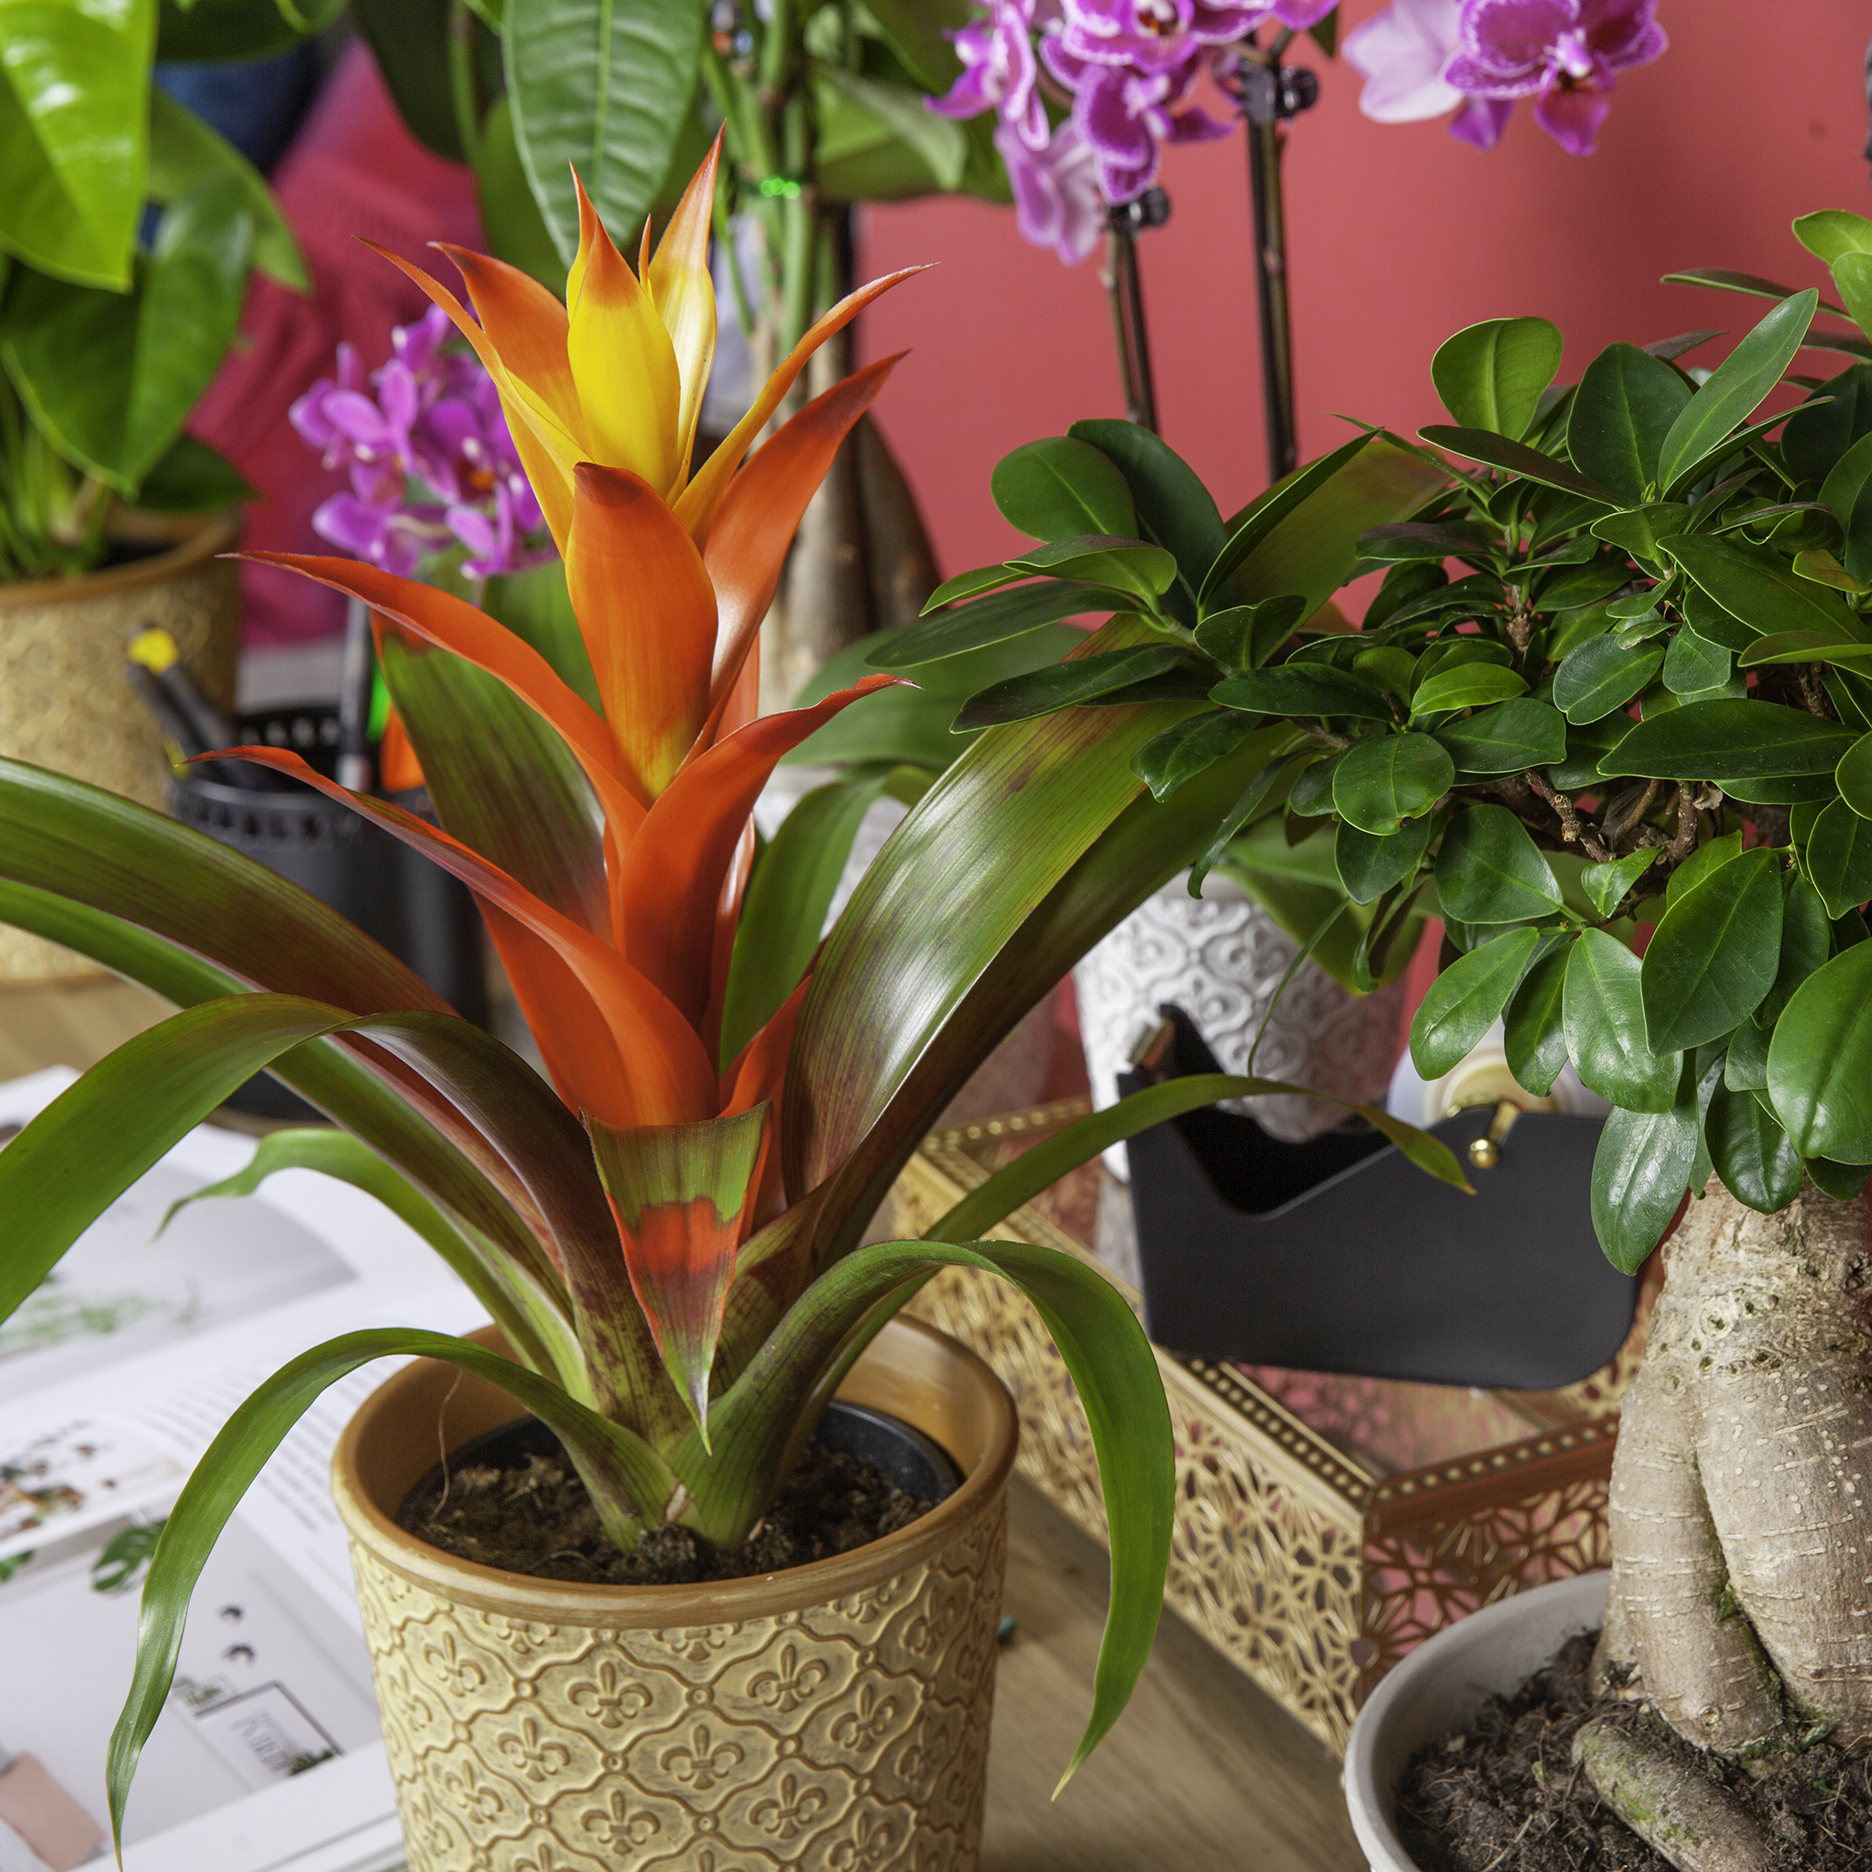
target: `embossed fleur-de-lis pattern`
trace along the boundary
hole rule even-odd
[[[1006,1495],[933,1562],[838,1601],[740,1623],[658,1630],[538,1624],[447,1602],[352,1546],[390,1765],[397,1781],[411,1872],[768,1872],[787,1866],[846,1872],[973,1872],[977,1862],[1006,1536]]]
[[[167,769],[157,725],[124,675],[124,642],[141,625],[158,625],[169,631],[209,694],[224,703],[232,700],[240,627],[238,569],[226,561],[209,560],[161,584],[142,584],[87,594],[82,586],[40,602],[0,603],[0,754],[75,776],[153,807],[165,807]],[[0,924],[0,982],[49,980],[98,972],[95,963],[21,930]]]

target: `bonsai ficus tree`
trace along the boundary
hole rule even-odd
[[[1541,318],[1498,319],[1457,333],[1435,356],[1432,378],[1453,422],[1421,432],[1447,474],[1411,517],[1365,531],[1357,572],[1384,578],[1356,630],[1303,589],[1247,603],[1225,576],[1185,592],[1161,548],[1204,521],[1199,501],[1127,528],[1105,524],[1090,427],[1040,447],[1053,478],[1078,488],[1085,536],[951,583],[950,598],[1060,567],[1133,578],[1158,648],[1088,655],[976,695],[963,721],[999,721],[1097,694],[1102,670],[1136,681],[1124,658],[1154,657],[1154,681],[1208,698],[1138,752],[1135,770],[1166,801],[1256,736],[1279,731],[1259,769],[1212,831],[1210,861],[1244,838],[1327,841],[1346,896],[1363,908],[1358,967],[1372,980],[1414,911],[1434,906],[1444,921],[1443,966],[1409,1034],[1415,1066],[1434,1080],[1503,1020],[1509,1065],[1529,1094],[1545,1094],[1566,1062],[1612,1105],[1595,1158],[1590,1210],[1607,1257],[1635,1272],[1677,1221],[1642,1369],[1626,1400],[1610,1499],[1614,1564],[1599,1671],[1660,1720],[1582,1732],[1579,1760],[1612,1806],[1682,1872],[1754,1863],[1767,1844],[1721,1785],[1683,1770],[1687,1743],[1739,1764],[1829,1739],[1847,1747],[1872,1738],[1871,1344],[1864,1188],[1872,1160],[1872,655],[1872,363],[1821,380],[1788,374],[1801,353],[1872,359],[1872,221],[1826,212],[1797,222],[1796,235],[1831,268],[1842,304],[1733,272],[1692,278],[1778,301],[1713,371],[1690,362],[1716,332],[1607,349],[1560,387],[1561,333]],[[872,657],[901,668],[1044,608],[1017,584],[940,612]],[[1364,437],[1294,477],[1264,505],[1300,500],[1354,456],[1415,445]]]

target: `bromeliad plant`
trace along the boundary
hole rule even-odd
[[[1217,842],[1256,819],[1291,847],[1326,849],[1349,897],[1370,907],[1368,967],[1413,903],[1440,907],[1446,964],[1412,1024],[1411,1050],[1425,1079],[1442,1076],[1501,1018],[1510,1068],[1529,1093],[1545,1094],[1565,1063],[1612,1104],[1593,1166],[1591,1214],[1607,1256],[1634,1272],[1695,1194],[1674,1241],[1641,1375],[1625,1400],[1610,1502],[1614,1563],[1601,1669],[1663,1720],[1619,1731],[1589,1725],[1579,1755],[1605,1797],[1675,1866],[1768,1863],[1767,1845],[1709,1777],[1683,1774],[1676,1737],[1733,1766],[1829,1740],[1853,1748],[1872,1740],[1872,1635],[1863,1628],[1872,1506],[1860,1455],[1872,1439],[1872,1324],[1866,1301],[1866,1183],[1872,1157],[1872,549],[1872,220],[1829,211],[1795,223],[1798,238],[1830,267],[1840,304],[1740,273],[1685,277],[1778,302],[1712,372],[1679,363],[1718,333],[1606,349],[1569,386],[1554,385],[1562,335],[1541,318],[1498,319],[1460,332],[1436,353],[1432,377],[1453,421],[1421,434],[1456,459],[1412,515],[1364,533],[1358,572],[1385,574],[1359,630],[1324,627],[1304,587],[1245,606],[1219,581],[1189,594],[1154,546],[1085,539],[955,583],[973,590],[1030,571],[1126,574],[1161,594],[1156,647],[1084,656],[973,698],[963,719],[1008,719],[1093,690],[1104,670],[1202,689],[1211,701],[1139,750],[1135,770],[1171,805],[1261,735],[1277,736],[1260,768],[1214,825]],[[1043,585],[980,599],[889,644],[872,661],[905,668],[930,649],[996,634],[1045,601]],[[1855,360],[1826,380],[1788,374],[1801,350]]]
[[[774,925],[746,896],[754,801],[777,759],[888,677],[785,714],[753,719],[758,629],[801,509],[894,361],[841,382],[748,452],[813,349],[895,278],[854,293],[809,331],[733,435],[693,472],[689,451],[715,329],[706,258],[712,158],[634,273],[588,209],[565,306],[524,273],[456,251],[478,321],[435,281],[400,261],[479,350],[566,568],[596,707],[545,656],[460,599],[342,558],[279,560],[369,603],[379,622],[381,663],[445,829],[340,789],[278,750],[235,750],[337,795],[474,890],[552,1081],[449,1012],[419,979],[327,909],[233,851],[113,796],[19,763],[0,763],[0,916],[87,952],[185,1009],[98,1065],[0,1153],[0,1317],[25,1296],[97,1213],[247,1075],[268,1066],[342,1128],[269,1138],[239,1188],[289,1164],[313,1166],[376,1193],[425,1236],[501,1325],[512,1358],[429,1332],[359,1332],[309,1351],[257,1391],[222,1431],[171,1513],[148,1575],[138,1673],[110,1755],[114,1816],[168,1688],[191,1585],[226,1516],[287,1429],[327,1385],[373,1357],[424,1353],[489,1378],[558,1432],[621,1549],[671,1521],[732,1547],[761,1515],[833,1389],[884,1320],[939,1267],[993,1268],[1020,1283],[1049,1322],[1085,1403],[1104,1478],[1114,1557],[1111,1611],[1080,1761],[1122,1708],[1156,1626],[1172,1522],[1170,1428],[1151,1353],[1124,1303],[1081,1263],[1042,1248],[973,1239],[1068,1167],[1137,1127],[1217,1096],[1273,1088],[1258,1079],[1185,1080],[1067,1131],[973,1194],[921,1240],[859,1245],[898,1168],[966,1075],[1096,938],[1190,858],[1261,755],[1256,740],[1165,806],[1146,798],[1129,762],[1192,704],[1143,683],[1109,703],[981,735],[901,827],[821,951],[788,976],[767,965]],[[1336,485],[1292,536],[1252,526],[1278,582],[1325,550],[1329,584],[1361,527],[1396,511],[1396,485]],[[1135,592],[1115,587],[1091,605],[1123,612],[1084,644],[1087,661],[1162,654]],[[1420,501],[1427,470],[1393,449],[1392,465]],[[1391,1126],[1420,1155],[1457,1174],[1436,1144]],[[1161,496],[1142,457],[1138,500]]]

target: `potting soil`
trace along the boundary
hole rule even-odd
[[[1427,1746],[1412,1759],[1398,1797],[1398,1833],[1424,1872],[1673,1872],[1668,1862],[1623,1825],[1572,1761],[1573,1737],[1589,1718],[1605,1717],[1625,1725],[1652,1722],[1637,1707],[1595,1690],[1590,1676],[1595,1634],[1570,1639],[1551,1666],[1532,1677],[1512,1697],[1492,1697],[1464,1731]],[[1676,1745],[1746,1802],[1776,1847],[1776,1872],[1851,1872],[1872,1865],[1872,1760],[1823,1742],[1774,1763],[1758,1778]]]
[[[907,1494],[868,1462],[812,1443],[788,1477],[770,1511],[743,1546],[726,1552],[712,1549],[690,1530],[673,1525],[654,1530],[626,1555],[608,1539],[582,1481],[562,1454],[526,1455],[507,1468],[477,1462],[449,1470],[445,1484],[405,1501],[397,1519],[406,1531],[465,1560],[531,1576],[571,1582],[628,1585],[689,1584],[771,1573],[862,1547],[917,1520],[932,1504]]]

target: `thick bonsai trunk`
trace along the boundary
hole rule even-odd
[[[1626,1400],[1611,1489],[1612,1577],[1600,1666],[1656,1712],[1660,1726],[1583,1732],[1580,1758],[1603,1795],[1682,1872],[1763,1865],[1766,1845],[1739,1813],[1707,1798],[1709,1778],[1683,1775],[1688,1756],[1667,1732],[1733,1766],[1827,1735],[1848,1748],[1872,1741],[1872,1287],[1864,1198],[1836,1203],[1806,1181],[1796,1202],[1769,1218],[1741,1206],[1713,1179],[1665,1251],[1666,1273],[1641,1371]]]

